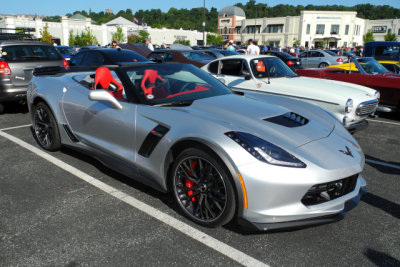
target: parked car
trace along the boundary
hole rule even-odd
[[[149,64],[143,63],[110,68],[102,67],[92,71],[83,70],[34,77],[29,88],[28,101],[35,138],[41,147],[50,151],[57,150],[63,145],[88,153],[113,169],[163,192],[170,192],[182,214],[200,225],[212,227],[226,224],[234,218],[240,218],[240,222],[260,230],[331,222],[342,218],[345,212],[355,206],[364,190],[366,183],[362,175],[364,156],[356,140],[330,114],[311,104],[277,96],[263,96],[259,100],[233,94],[227,87],[203,71],[189,64]],[[125,97],[113,95],[120,90],[125,91]]]
[[[341,64],[345,62],[347,62],[347,57],[343,56],[339,56],[336,54],[328,50],[310,50],[302,53],[300,53],[299,58],[300,57],[302,65],[305,68],[322,68],[330,65],[334,65]]]
[[[71,58],[75,53],[75,49],[73,47],[67,46],[55,46],[56,50],[62,55],[65,60],[69,61]]]
[[[369,87],[379,91],[380,94],[378,111],[386,112],[399,111],[400,109],[400,74],[395,74],[390,72],[373,58],[360,57],[351,59],[350,64],[343,64],[321,69],[305,69],[296,71],[297,74],[303,76],[341,81],[347,82]]]
[[[319,106],[333,114],[348,130],[352,132],[364,127],[367,125],[366,118],[375,111],[378,104],[378,92],[369,88],[348,83],[332,81],[325,81],[297,76],[290,68],[277,57],[269,56],[247,55],[239,55],[214,60],[202,68],[215,77],[221,80],[233,90],[243,92],[250,91],[284,96],[293,98],[308,102]]]
[[[34,68],[38,67],[57,66],[63,68],[68,66],[68,64],[56,50],[53,46],[47,43],[30,41],[0,41],[0,113],[4,112],[4,102],[18,102],[25,103],[27,87],[32,75]]]
[[[116,48],[99,48],[95,49],[89,49],[80,51],[70,59],[70,66],[90,66],[111,65],[115,65],[128,64],[136,62],[149,62],[149,60],[141,55],[133,51],[125,49]]]
[[[218,58],[228,56],[235,55],[239,55],[239,53],[235,51],[231,51],[222,49],[203,49],[205,50],[200,50],[202,51],[208,55],[209,55],[214,58]]]
[[[301,63],[300,59],[289,54],[283,52],[275,51],[265,51],[267,52],[262,52],[262,54],[267,55],[275,56],[281,59],[286,65],[293,70],[299,69],[303,68]]]
[[[172,62],[187,63],[192,64],[198,67],[203,66],[215,58],[207,54],[200,50],[183,50],[163,49],[165,50],[160,49],[155,51],[150,54],[148,58],[153,61]]]
[[[364,51],[363,56],[368,57],[372,57],[376,59],[378,61],[382,60],[389,61],[394,61],[399,62],[400,60],[400,42],[379,41],[375,41],[373,42],[369,42],[364,45]]]

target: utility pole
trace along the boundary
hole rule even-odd
[[[203,46],[206,46],[205,30],[205,0],[203,0],[203,24],[202,22],[203,28]]]

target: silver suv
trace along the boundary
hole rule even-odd
[[[56,50],[53,46],[48,43],[29,41],[0,41],[0,115],[4,110],[4,102],[19,102],[24,103],[26,100],[26,95],[27,87],[32,75],[34,68],[43,67],[58,66],[62,68],[67,68],[68,64]]]

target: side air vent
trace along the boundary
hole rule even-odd
[[[154,129],[152,129],[148,135],[147,135],[138,152],[141,156],[148,158],[151,154],[156,146],[169,130],[168,128],[161,125],[157,125]]]
[[[263,119],[266,121],[290,128],[302,126],[307,124],[309,120],[297,114],[292,112],[290,112],[274,117]]]
[[[70,128],[67,126],[69,125],[63,124],[63,126],[68,136],[71,140],[71,141],[77,143],[75,142],[79,142],[79,141],[76,137],[72,132]]]

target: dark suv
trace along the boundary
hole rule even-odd
[[[57,66],[64,68],[68,66],[67,62],[62,57],[53,46],[47,43],[30,41],[0,41],[0,113],[4,112],[4,102],[14,102],[16,101],[24,103],[26,100],[26,93],[28,84],[32,76],[33,69],[39,67],[44,67]]]

